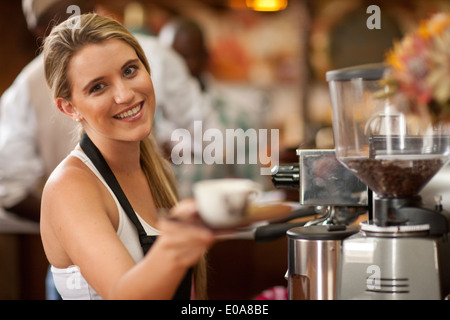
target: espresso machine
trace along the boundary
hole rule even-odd
[[[440,195],[436,194],[435,203],[423,203],[420,192],[448,161],[450,156],[450,139],[448,126],[434,124],[426,120],[404,112],[392,98],[380,98],[383,88],[379,81],[385,70],[384,65],[374,64],[336,70],[327,72],[332,108],[336,159],[368,187],[369,192],[373,195],[370,206],[372,211],[369,220],[361,223],[359,231],[343,240],[341,258],[337,268],[336,299],[391,299],[395,300],[418,299],[446,299],[450,293],[450,246],[449,235],[450,215],[442,207]]]
[[[360,227],[351,224],[361,216],[368,213],[368,189],[357,177],[337,160],[334,149],[298,149],[297,154],[299,159],[299,163],[283,164],[276,168],[275,172],[272,176],[273,184],[280,189],[294,189],[299,191],[300,205],[315,208],[316,216],[301,226],[293,227],[286,232],[288,240],[288,270],[285,277],[288,283],[288,295],[290,300],[331,300],[336,299],[336,281],[338,266],[341,262],[342,240],[358,232]]]

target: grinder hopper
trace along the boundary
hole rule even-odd
[[[377,94],[383,90],[380,81],[385,70],[385,66],[378,64],[371,64],[326,72],[329,85],[333,116],[333,128],[335,141],[336,157],[345,166],[349,169],[375,193],[375,197],[379,199],[412,199],[417,205],[417,196],[422,189],[445,164],[449,160],[450,150],[450,141],[446,126],[437,126],[422,118],[404,112],[401,106],[395,104],[388,98],[377,98]],[[393,218],[389,223],[393,223],[397,220]],[[373,215],[377,215],[376,209]]]

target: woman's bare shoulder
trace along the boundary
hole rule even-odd
[[[46,183],[43,191],[42,202],[42,215],[51,214],[56,211],[59,216],[66,214],[70,214],[71,211],[83,208],[83,212],[97,210],[101,207],[103,202],[105,189],[100,181],[92,171],[79,159],[75,157],[68,157],[53,171]]]
[[[64,196],[61,192],[69,191],[72,196],[76,196],[75,190],[84,193],[85,188],[95,187],[97,179],[94,173],[79,159],[75,157],[68,157],[59,164],[49,177],[44,188],[44,193],[51,193],[55,191]]]
[[[92,243],[116,243],[117,239],[115,226],[110,217],[117,214],[117,208],[107,189],[92,171],[80,160],[74,157],[69,157],[62,162],[51,175],[45,186],[42,199],[41,216],[41,236],[47,256],[52,264],[64,267],[71,263],[86,268],[85,261],[92,261],[93,257],[98,256],[101,248],[92,245]]]

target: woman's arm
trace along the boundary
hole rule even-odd
[[[45,187],[42,208],[42,234],[44,247],[51,263],[57,267],[68,267],[67,263],[77,265],[88,282],[104,299],[170,299],[176,290],[187,269],[197,262],[214,240],[210,231],[195,225],[176,221],[163,220],[158,224],[161,234],[149,252],[142,261],[136,264],[118,237],[114,225],[114,217],[117,217],[117,207],[106,189],[93,173],[78,167],[70,167],[70,169],[53,175]]]

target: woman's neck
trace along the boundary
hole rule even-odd
[[[141,172],[140,157],[140,141],[134,141],[132,142],[115,140],[103,137],[93,134],[93,138],[88,134],[92,141],[100,151],[111,169],[116,174],[120,174],[129,175],[137,171]]]

